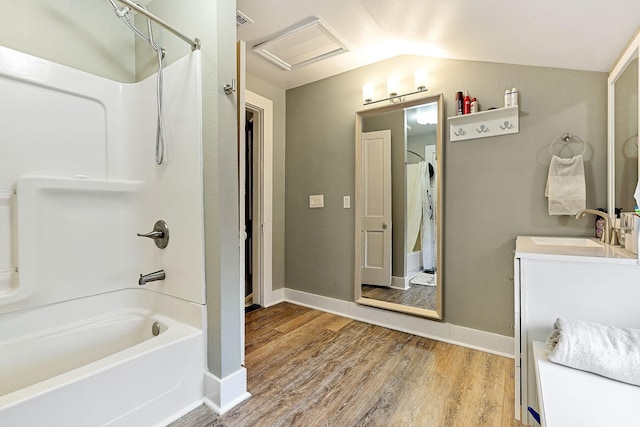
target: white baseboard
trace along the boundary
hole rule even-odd
[[[221,379],[209,372],[205,372],[204,383],[204,403],[208,406],[215,412],[221,415],[252,395],[247,392],[246,369],[243,367],[236,372]]]
[[[407,266],[407,275],[412,277],[421,271],[422,257],[422,251],[415,252],[408,253],[406,258]]]
[[[442,322],[425,319],[405,314],[375,308],[286,288],[284,292],[284,300],[293,303],[373,324],[408,333],[490,353],[505,357],[514,358],[514,338],[497,334]]]
[[[392,276],[391,288],[403,290],[407,290],[410,286],[409,282],[412,276],[410,277],[408,276],[404,277]]]
[[[269,292],[265,292],[265,295],[263,303],[263,307],[269,307],[284,301],[285,299],[285,291],[283,287],[279,289],[273,290]]]

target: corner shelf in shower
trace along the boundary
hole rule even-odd
[[[449,138],[451,142],[490,137],[511,134],[519,132],[519,106],[514,106],[490,110],[459,116],[448,117],[449,127]]]

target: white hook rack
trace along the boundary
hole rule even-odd
[[[518,133],[519,131],[519,106],[513,106],[474,113],[458,116],[448,117],[450,142],[490,137]]]

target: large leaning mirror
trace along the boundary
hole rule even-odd
[[[355,202],[356,244],[354,284],[356,303],[437,319],[442,319],[442,247],[443,107],[442,95],[438,95],[364,110],[356,113],[355,162],[356,183]]]
[[[624,212],[633,212],[636,203],[634,195],[638,178],[638,123],[639,119],[638,96],[638,89],[639,75],[638,62],[640,43],[640,34],[637,34],[612,70],[608,80],[609,89],[608,122],[609,126],[608,141],[608,212],[613,213],[615,209]]]

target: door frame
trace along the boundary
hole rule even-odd
[[[254,235],[254,277],[253,282],[254,303],[267,307],[275,302],[272,289],[273,238],[272,234],[273,212],[273,102],[253,92],[245,90],[245,109],[250,110],[254,115],[254,170],[258,173],[254,173]],[[245,163],[244,158],[240,162]],[[244,251],[241,256],[244,258]]]

